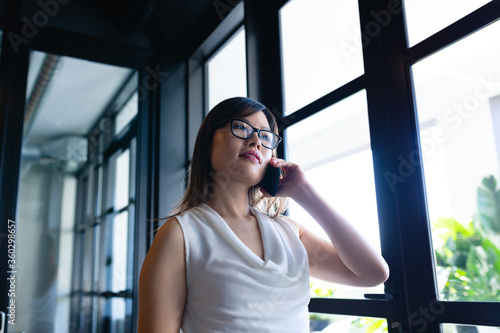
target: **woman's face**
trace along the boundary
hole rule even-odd
[[[237,180],[252,186],[259,183],[263,177],[266,168],[272,156],[272,150],[262,146],[261,141],[256,132],[248,139],[242,139],[235,136],[231,133],[231,126],[229,122],[223,127],[217,130],[214,135],[211,152],[211,161],[212,167],[219,180],[230,179]],[[264,112],[257,112],[249,116],[243,117],[234,117],[237,119],[244,120],[253,126],[258,129],[271,129]]]

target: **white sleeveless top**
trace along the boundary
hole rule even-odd
[[[202,204],[176,216],[184,235],[186,258],[187,293],[182,325],[183,333],[234,332],[271,332],[302,333],[309,332],[308,305],[310,299],[309,288],[309,269],[307,253],[299,238],[297,228],[288,221],[281,217],[273,219],[253,208],[251,212],[257,218],[262,237],[264,252],[264,261],[247,247],[234,233],[218,213],[206,204]]]

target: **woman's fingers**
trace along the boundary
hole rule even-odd
[[[273,157],[270,162],[272,166],[283,168],[288,168],[294,166],[294,163],[288,162],[282,159],[275,158]]]

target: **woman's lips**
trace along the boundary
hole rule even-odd
[[[242,157],[256,163],[260,163],[259,159],[253,155],[251,154],[241,154],[240,157]]]

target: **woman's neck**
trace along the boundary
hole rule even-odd
[[[235,183],[231,184],[229,183],[222,186],[216,186],[214,191],[209,196],[209,198],[206,203],[208,205],[218,213],[221,217],[248,217],[250,214],[250,208],[248,198],[248,186],[240,183]]]

